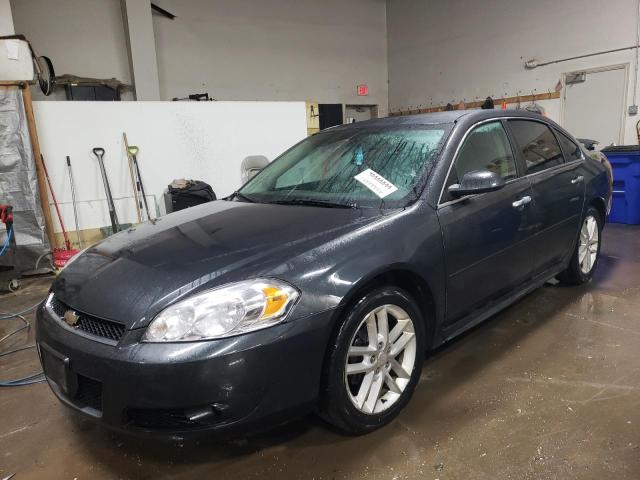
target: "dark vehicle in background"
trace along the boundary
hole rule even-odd
[[[77,256],[56,279],[46,303],[38,310],[37,345],[50,387],[63,403],[110,426],[131,431],[186,434],[201,431],[257,430],[314,411],[347,433],[363,434],[390,422],[408,402],[419,379],[425,351],[433,349],[514,302],[555,276],[568,285],[588,282],[597,265],[610,188],[605,166],[588,156],[569,133],[546,118],[524,111],[459,111],[374,120],[328,129],[296,144],[228,198],[184,210],[112,236]]]

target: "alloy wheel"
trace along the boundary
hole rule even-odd
[[[349,398],[357,409],[366,414],[377,414],[387,409],[396,403],[409,383],[416,361],[416,336],[413,322],[405,310],[395,305],[387,304],[376,308],[365,316],[358,327],[350,342],[345,367],[345,384]]]
[[[599,231],[597,221],[592,215],[588,215],[585,219],[581,227],[578,254],[578,260],[581,271],[585,275],[590,273],[595,263],[598,254],[599,238]]]

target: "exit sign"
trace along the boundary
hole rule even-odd
[[[357,95],[360,96],[367,96],[369,92],[369,88],[368,85],[358,85],[357,88]]]

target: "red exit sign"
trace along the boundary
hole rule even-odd
[[[357,95],[360,96],[367,96],[369,92],[369,88],[368,85],[358,85],[357,88]]]

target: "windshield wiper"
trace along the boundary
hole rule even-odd
[[[354,209],[358,208],[356,204],[351,204],[331,202],[318,200],[306,199],[285,199],[283,200],[277,200],[269,202],[273,204],[290,205],[297,205],[312,206],[328,208]]]
[[[239,198],[248,202],[253,203],[257,203],[257,200],[254,199],[238,191],[234,191],[230,196],[230,198]]]

